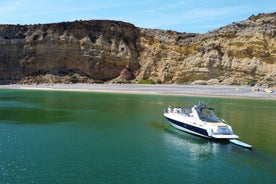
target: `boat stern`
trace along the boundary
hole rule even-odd
[[[226,124],[222,123],[218,126],[215,126],[211,128],[211,137],[215,138],[216,139],[235,139],[239,138],[239,136],[234,134],[231,126],[230,126]]]

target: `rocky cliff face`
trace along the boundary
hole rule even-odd
[[[139,30],[133,25],[121,22],[109,21],[78,21],[74,22],[25,26],[17,25],[4,25],[0,26],[0,75],[2,83],[18,82],[22,81],[29,82],[66,82],[82,82],[107,81],[115,78],[119,76],[122,70],[127,69],[136,73],[139,69],[139,51],[137,47],[137,43],[139,38]]]
[[[162,83],[183,83],[222,84],[240,84],[245,85],[255,83],[264,84],[272,86],[276,86],[276,13],[271,14],[261,14],[257,16],[252,16],[247,20],[229,25],[205,34],[187,34],[168,31],[152,30],[141,30],[141,45],[146,48],[141,54],[140,59],[141,69],[137,79],[145,78],[149,78]]]
[[[98,20],[36,25],[0,25],[0,83],[64,83],[85,82],[89,83],[100,82],[129,82],[136,83],[142,80],[149,80],[158,83],[174,83],[227,84],[240,84],[245,85],[252,84],[267,85],[271,87],[276,87],[276,13],[253,15],[247,20],[232,24],[204,34],[181,33],[169,31],[138,28],[131,24],[122,22]]]

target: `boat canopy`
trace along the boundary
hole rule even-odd
[[[214,112],[214,109],[212,108],[205,107],[199,106],[196,108],[197,114],[198,112],[198,116],[202,121],[211,122],[220,122],[222,121],[218,118]]]

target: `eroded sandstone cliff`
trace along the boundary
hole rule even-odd
[[[52,24],[30,25],[0,25],[0,83],[67,83],[84,82],[88,83],[101,82],[129,82],[136,83],[142,80],[149,80],[158,83],[174,83],[227,84],[236,84],[249,85],[256,84],[276,87],[276,13],[254,15],[246,20],[228,25],[219,29],[204,34],[182,33],[171,31],[138,28],[131,24],[117,21],[99,20],[67,22]]]
[[[1,72],[0,76],[2,83],[19,82],[23,80],[25,82],[37,83],[50,82],[56,83],[61,82],[83,82],[106,81],[113,79],[119,76],[121,71],[127,69],[136,73],[139,69],[139,51],[137,47],[137,43],[139,39],[139,30],[131,24],[120,22],[95,20],[93,21],[81,21],[51,24],[33,25],[24,26],[22,25],[4,25],[0,26],[0,68]]]
[[[186,83],[219,84],[241,84],[245,85],[254,83],[263,84],[274,86],[276,85],[276,13],[271,14],[261,14],[257,16],[252,16],[247,20],[237,23],[233,23],[229,25],[205,34],[190,34],[178,33],[169,31],[151,30],[141,29],[141,45],[147,49],[142,52],[140,57],[141,69],[137,79],[149,78],[162,83]]]

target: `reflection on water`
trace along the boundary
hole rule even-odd
[[[6,108],[37,108],[38,106],[37,104],[33,103],[24,102],[18,101],[7,100],[4,100],[0,101],[0,109],[1,107]]]
[[[199,160],[200,159],[208,159],[210,155],[212,155],[217,154],[218,150],[218,146],[219,147],[221,143],[217,143],[203,138],[192,135],[176,130],[172,127],[168,127],[164,130],[167,132],[163,134],[164,141],[168,147],[173,147],[174,149],[178,149],[183,150],[188,153],[190,157],[189,158],[195,161]]]

